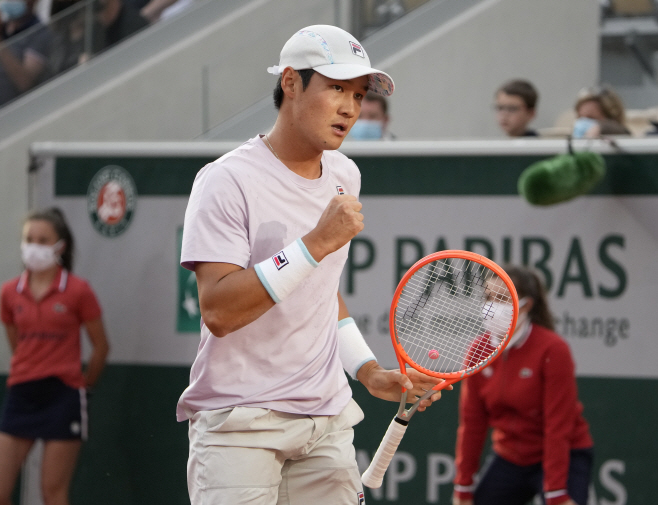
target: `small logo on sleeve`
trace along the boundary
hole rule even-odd
[[[336,187],[338,195],[343,195],[345,194],[344,187],[343,189],[342,185],[337,185]]]
[[[353,54],[362,58],[365,58],[365,54],[363,48],[358,44],[354,42],[350,41],[350,46],[353,53]]]
[[[289,263],[283,251],[280,251],[280,252],[273,256],[272,258],[277,269],[278,270],[289,264]]]

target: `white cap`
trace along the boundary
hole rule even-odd
[[[353,36],[340,28],[328,25],[314,25],[302,29],[293,35],[286,43],[281,51],[279,65],[268,67],[267,72],[280,76],[285,68],[291,67],[295,70],[312,69],[328,78],[340,80],[347,80],[366,75],[369,77],[369,90],[384,96],[390,96],[394,90],[394,83],[391,77],[386,73],[371,67],[369,58],[364,48]]]

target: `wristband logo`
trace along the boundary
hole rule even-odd
[[[285,266],[289,264],[289,263],[283,251],[280,251],[280,252],[273,256],[272,259],[278,271],[279,270],[281,269]]]
[[[345,193],[344,189],[343,189],[342,185],[338,185],[337,187],[336,185],[337,193],[340,195],[344,195]]]

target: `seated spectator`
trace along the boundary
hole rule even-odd
[[[530,82],[523,80],[512,80],[502,85],[496,92],[495,97],[495,108],[499,127],[510,137],[531,137],[538,136],[536,131],[528,128],[528,126],[535,117],[536,113],[536,106],[538,99],[538,94],[535,88]]]
[[[138,10],[128,0],[100,0],[102,6],[97,18],[104,29],[104,39],[98,50],[109,47],[117,43],[148,25],[148,20],[142,16]]]
[[[153,23],[170,16],[188,7],[195,0],[123,0],[128,4],[138,10],[143,18]]]
[[[396,137],[388,131],[388,126],[389,120],[387,99],[383,96],[372,92],[368,92],[362,102],[359,118],[351,128],[348,138],[352,140],[392,140]]]
[[[42,24],[34,13],[34,8],[38,0],[15,0],[11,2],[0,2],[0,70],[0,106],[17,97],[40,83],[47,75],[49,56],[49,50],[51,46],[51,34],[47,27]]]
[[[574,108],[577,118],[574,124],[573,133],[573,138],[595,138],[601,135],[630,135],[630,131],[625,125],[625,113],[623,104],[620,98],[610,87],[603,86],[601,87],[585,88],[579,92]]]

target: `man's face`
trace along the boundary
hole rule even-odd
[[[364,76],[348,80],[337,80],[328,78],[316,72],[312,77],[306,90],[300,93],[296,93],[295,99],[292,104],[294,118],[299,134],[304,137],[305,142],[320,150],[333,150],[339,148],[347,134],[360,115],[363,98],[367,92],[368,82],[368,77]],[[299,85],[301,90],[301,81]]]
[[[496,101],[495,105],[497,120],[500,128],[506,132],[508,136],[515,137],[524,135],[527,130],[527,125],[531,122],[535,115],[535,110],[528,108],[522,98],[517,95],[510,95],[500,91],[496,96]]]
[[[371,120],[376,121],[381,121],[384,125],[389,117],[384,113],[383,108],[379,102],[377,101],[364,100],[361,105],[361,113],[360,111],[359,119]]]

